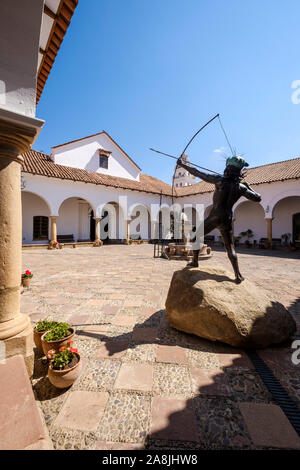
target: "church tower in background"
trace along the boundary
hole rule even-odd
[[[189,186],[196,183],[197,182],[197,178],[182,168],[177,168],[175,172],[174,179],[174,186],[176,187],[180,187]],[[185,164],[189,165],[188,156],[189,155],[183,154],[182,159]]]

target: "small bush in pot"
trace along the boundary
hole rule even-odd
[[[32,279],[33,275],[31,271],[30,270],[26,270],[22,275],[21,279],[23,287],[29,287],[31,279]]]
[[[73,342],[72,340],[67,342],[67,346],[62,346],[57,353],[53,350],[48,351],[47,356],[50,362],[48,373],[48,377],[50,382],[56,387],[61,389],[66,388],[73,384],[78,377],[80,373],[81,367],[81,359],[77,349],[72,347]]]
[[[34,341],[39,353],[43,353],[42,343],[41,342],[41,338],[45,332],[46,332],[52,329],[58,325],[58,322],[49,320],[47,319],[43,319],[45,320],[39,320],[34,329]]]
[[[61,347],[66,345],[68,341],[72,339],[75,334],[74,329],[67,323],[59,322],[54,328],[44,334],[41,338],[42,346],[44,354],[47,355],[49,350],[55,350],[57,353]]]

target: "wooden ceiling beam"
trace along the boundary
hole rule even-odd
[[[44,5],[44,13],[48,16],[54,20],[58,19],[57,18],[57,15],[46,5]]]

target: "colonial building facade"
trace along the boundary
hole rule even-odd
[[[100,236],[99,221],[108,213],[108,206],[113,206],[117,215],[116,222],[111,221],[110,240],[124,241],[128,237],[139,234],[142,239],[150,239],[153,235],[153,224],[159,221],[159,208],[172,206],[172,189],[170,185],[151,176],[143,174],[140,168],[114,140],[105,131],[54,147],[50,156],[32,150],[23,154],[24,161],[22,171],[23,245],[38,244],[45,244],[52,240],[92,241]],[[258,241],[262,238],[279,239],[285,234],[289,234],[288,240],[297,244],[300,240],[300,158],[293,159],[248,169],[246,173],[246,180],[262,197],[261,203],[255,203],[241,198],[234,207],[234,232],[236,236],[250,229],[253,233],[253,241]],[[201,181],[195,184],[174,188],[173,202],[183,207],[187,204],[203,204],[206,217],[212,206],[213,185]],[[142,208],[147,210],[148,220],[147,224],[134,224],[135,216],[141,212]],[[218,238],[219,234],[216,230],[211,235]]]

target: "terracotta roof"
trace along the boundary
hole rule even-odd
[[[152,193],[167,195],[171,195],[171,186],[151,176],[144,174],[140,174],[140,181],[111,176],[89,171],[56,164],[52,161],[51,157],[45,154],[32,150],[30,150],[22,155],[24,159],[22,167],[22,172],[49,177],[94,184],[138,191]]]
[[[40,97],[53,65],[65,34],[70,24],[74,12],[78,4],[78,0],[62,0],[55,15],[51,14],[49,8],[45,6],[44,12],[54,18],[53,26],[51,30],[46,48],[44,51],[39,51],[44,55],[40,65],[37,78],[36,104],[38,104]]]
[[[172,196],[172,190],[171,185],[146,174],[140,174],[140,182],[128,179],[106,175],[85,170],[56,164],[53,162],[50,156],[33,150],[31,150],[23,154],[24,161],[22,169],[22,172],[49,177],[113,187],[157,194],[162,194],[168,196]],[[245,178],[249,184],[253,185],[300,178],[300,158],[288,160],[247,169]],[[174,188],[174,196],[182,197],[183,196],[213,192],[215,186],[203,181],[191,186]]]
[[[134,161],[117,143],[107,132],[103,130],[97,133],[90,135],[77,139],[70,141],[54,146],[51,147],[51,149],[54,149],[59,148],[66,145],[84,140],[89,138],[94,137],[98,135],[105,134],[119,149],[136,167],[138,170],[142,170],[141,169]]]
[[[251,185],[261,184],[300,178],[300,157],[297,158],[250,168],[245,171],[245,180]],[[179,188],[175,188],[178,196],[192,195],[202,193],[212,192],[214,189],[214,185],[202,181],[191,186]]]

